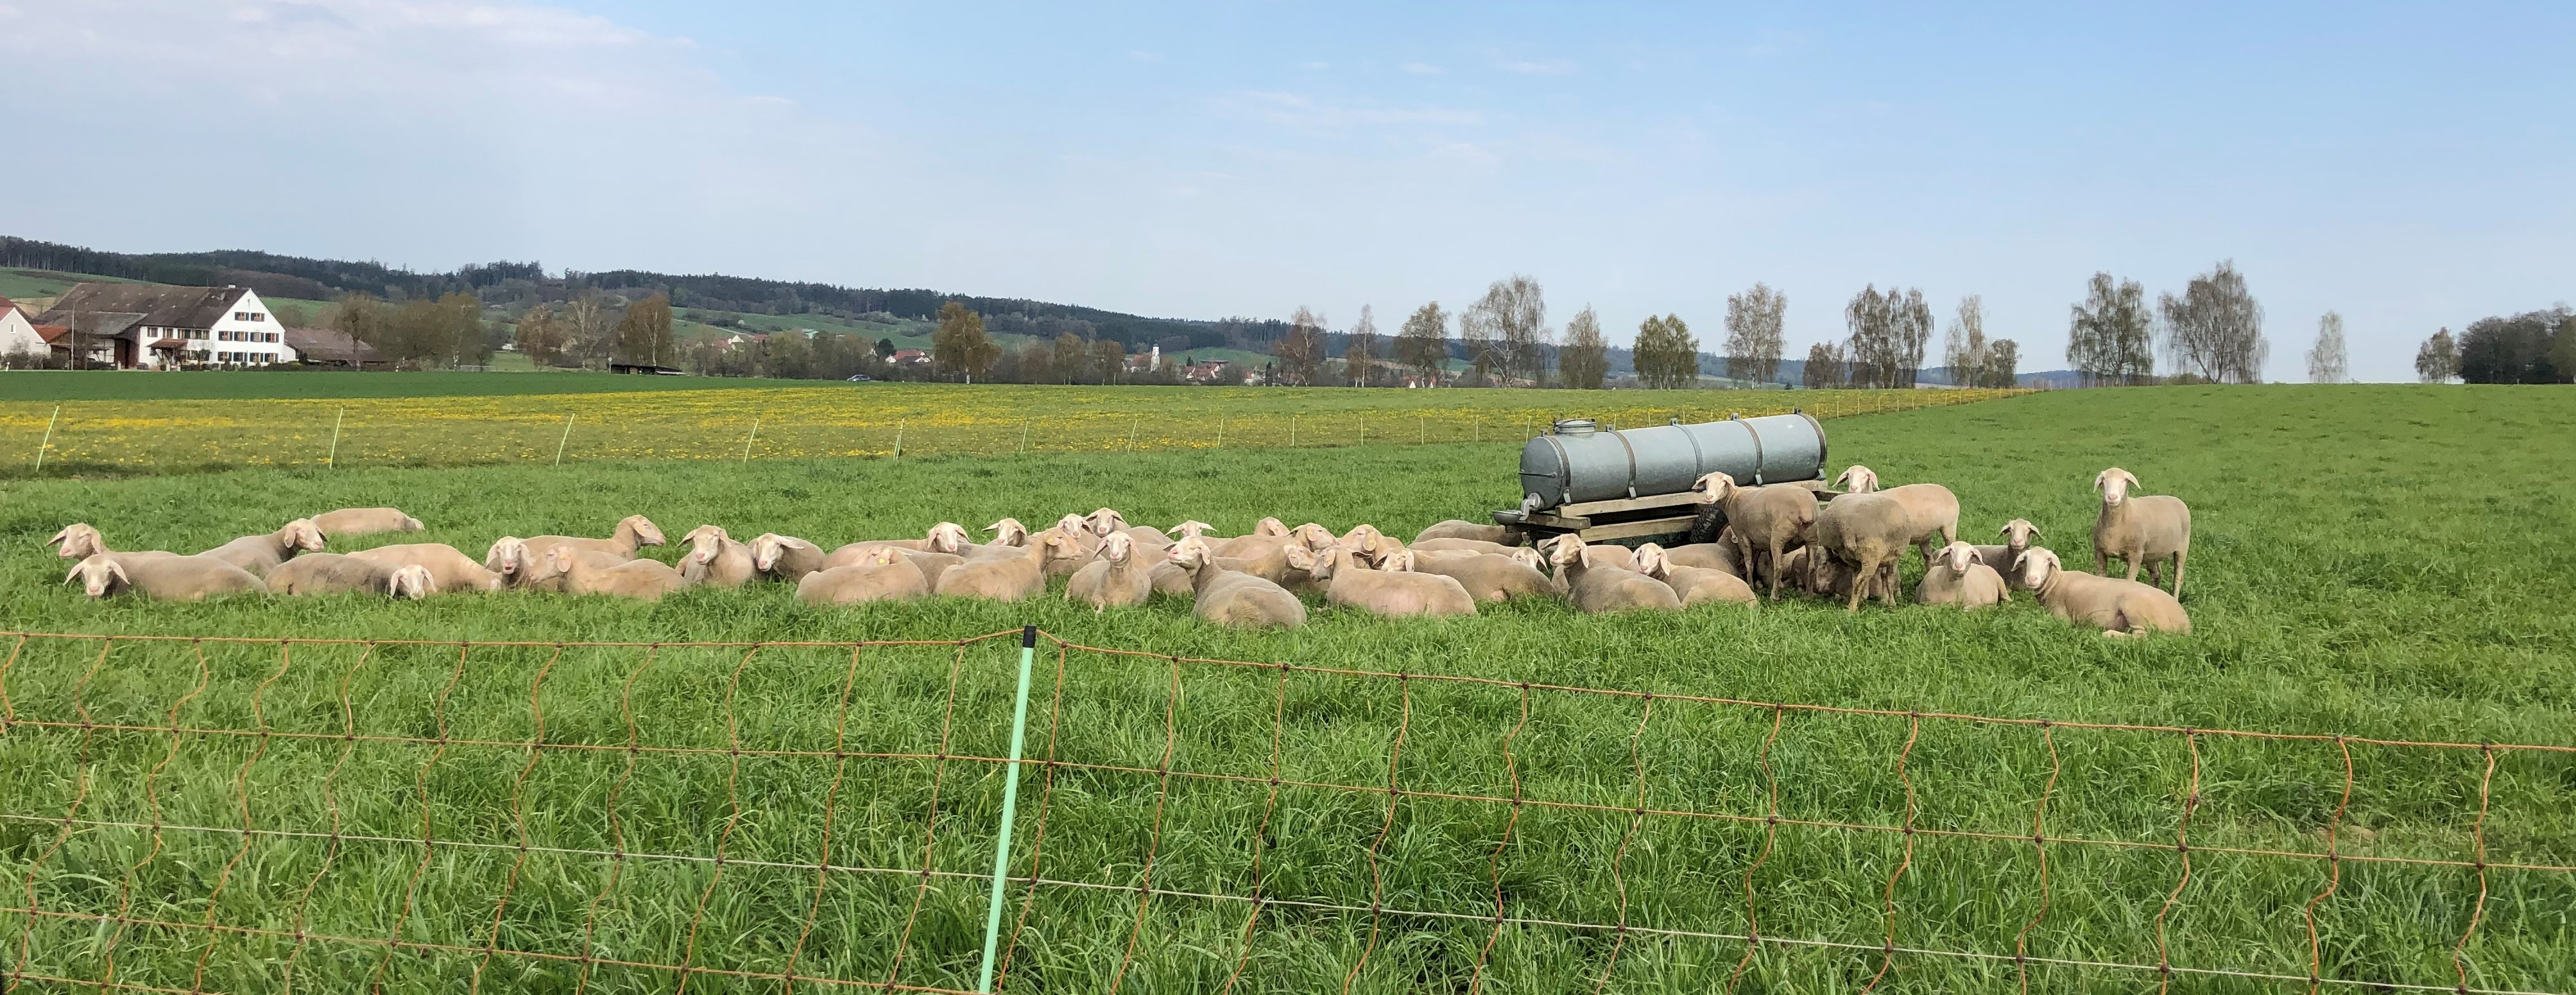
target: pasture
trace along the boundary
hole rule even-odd
[[[1016,641],[870,649],[552,648],[552,642],[948,640],[1036,625],[1068,642],[1156,654],[1041,653],[1030,752],[1020,818],[1008,915],[1009,991],[1712,990],[1995,990],[2137,991],[2169,962],[2181,990],[2274,991],[2286,985],[2194,969],[2381,984],[2576,991],[2576,755],[1958,722],[1909,711],[2438,742],[2576,745],[2576,515],[2562,484],[2576,394],[2547,388],[2361,387],[2078,390],[1830,420],[1833,461],[1954,488],[1970,538],[2026,516],[2071,566],[2089,570],[2093,472],[2116,463],[2195,507],[2189,636],[2121,643],[2062,626],[2027,601],[1976,614],[1811,602],[1592,618],[1553,604],[1507,604],[1467,619],[1398,622],[1321,609],[1302,630],[1242,634],[1196,625],[1178,600],[1098,616],[1056,600],[807,609],[778,587],[685,591],[654,605],[507,593],[398,604],[357,597],[171,605],[82,599],[41,542],[68,521],[96,523],[116,548],[195,550],[330,506],[396,504],[429,522],[428,533],[356,542],[445,541],[477,555],[498,534],[595,533],[634,511],[677,533],[702,522],[834,543],[1115,505],[1136,522],[1371,521],[1396,534],[1511,503],[1517,440],[1368,442],[1320,451],[1226,448],[884,459],[598,460],[569,465],[287,467],[0,482],[0,607],[21,631],[449,641],[450,645],[304,646],[27,641],[0,680],[13,724],[0,739],[0,874],[64,917],[0,912],[21,972],[207,990],[458,990],[778,990],[781,976],[971,989],[991,864]],[[1886,709],[1895,715],[1818,713],[1706,702],[1691,696]],[[1650,692],[1660,699],[1533,691],[1522,683]],[[1185,663],[1176,657],[1293,664],[1368,674]],[[1513,393],[1459,391],[1462,403],[1510,405]],[[454,640],[535,642],[458,652]],[[1552,392],[1522,411],[1590,399]]]

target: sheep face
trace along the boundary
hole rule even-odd
[[[1634,553],[1634,558],[1639,572],[1659,579],[1668,576],[1670,565],[1666,551],[1659,544],[1646,543],[1637,547]]]
[[[102,536],[96,528],[86,523],[76,523],[61,530],[46,542],[58,545],[58,558],[82,559],[107,551]]]
[[[619,523],[620,528],[631,528],[636,535],[638,546],[660,546],[666,544],[666,537],[662,530],[647,518],[641,514],[628,516]]]
[[[1964,576],[1968,571],[1969,565],[1976,561],[1976,551],[1974,545],[1963,541],[1955,541],[1942,548],[1941,559],[1954,574]]]
[[[682,537],[694,547],[686,558],[702,565],[711,564],[724,542],[729,541],[729,536],[722,527],[711,525],[701,525]]]
[[[1098,554],[1099,557],[1113,564],[1122,564],[1127,562],[1132,553],[1134,540],[1128,533],[1122,531],[1112,533],[1104,539]]]
[[[77,580],[82,582],[85,592],[90,598],[101,598],[127,587],[130,582],[122,566],[103,553],[88,556],[75,565],[66,576],[65,584]]]
[[[1872,493],[1878,489],[1879,477],[1874,471],[1863,465],[1854,464],[1836,478],[1835,483],[1842,486],[1850,493]]]
[[[1415,572],[1416,556],[1412,550],[1406,549],[1389,553],[1378,565],[1379,569],[1390,572]]]
[[[1005,517],[985,527],[985,531],[995,533],[993,544],[1016,547],[1025,547],[1030,533],[1023,523],[1013,517]]]
[[[568,573],[576,562],[576,555],[570,547],[558,545],[549,549],[543,556],[543,567],[550,575]]]
[[[388,592],[393,598],[419,600],[437,591],[434,577],[426,566],[415,564],[408,564],[394,570],[388,579]]]
[[[967,532],[962,526],[949,522],[941,522],[931,528],[926,537],[926,544],[931,551],[959,555],[970,540]]]
[[[526,565],[530,555],[524,540],[518,537],[505,536],[493,542],[484,561],[485,568],[506,578],[521,572]]]
[[[1535,570],[1544,572],[1547,564],[1546,557],[1535,549],[1528,547],[1516,547],[1508,555],[1513,559]]]
[[[285,544],[290,553],[299,551],[303,552],[320,551],[325,548],[326,538],[319,528],[312,520],[299,518],[289,522],[280,530],[285,536]]]
[[[1283,537],[1291,535],[1291,531],[1282,520],[1275,517],[1264,517],[1257,522],[1252,534],[1257,536],[1278,537]]]
[[[1178,541],[1166,554],[1168,561],[1188,571],[1195,572],[1205,566],[1211,558],[1210,547],[1202,538],[1191,536]]]
[[[2015,578],[2024,588],[2035,591],[2041,588],[2061,566],[2058,556],[2046,548],[2033,547],[2017,557],[2014,563]]]
[[[784,546],[775,533],[764,533],[753,540],[751,547],[755,570],[766,572],[774,568],[783,554]]]
[[[1581,561],[1584,542],[1578,536],[1567,534],[1557,539],[1549,554],[1549,560],[1560,571]]]
[[[2039,528],[2025,519],[2016,518],[2006,523],[1999,532],[2007,541],[2009,547],[2016,550],[2029,548],[2031,540],[2041,534]]]
[[[1297,527],[1291,534],[1311,550],[1319,552],[1334,547],[1339,538],[1318,523],[1308,522]]]
[[[2130,472],[2114,466],[2098,474],[2094,485],[2101,493],[2105,506],[2117,506],[2125,500],[2127,490],[2138,485],[2138,479]]]
[[[1292,545],[1282,548],[1282,554],[1288,566],[1293,569],[1314,573],[1319,580],[1329,575],[1329,564],[1327,560],[1318,556],[1314,551],[1300,545]],[[1318,570],[1325,571],[1317,574]]]
[[[1188,520],[1175,525],[1171,531],[1187,537],[1199,537],[1212,530],[1214,526],[1195,520]]]
[[[1705,497],[1704,503],[1721,503],[1737,486],[1731,475],[1723,472],[1714,472],[1702,476],[1692,485],[1692,489],[1701,492]]]
[[[1086,518],[1092,532],[1103,537],[1119,531],[1123,531],[1127,526],[1122,514],[1111,508],[1103,507],[1097,509]]]

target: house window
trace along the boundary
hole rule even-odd
[[[248,319],[255,322],[265,322],[265,314],[258,312],[251,312]]]
[[[279,333],[265,333],[265,340],[271,343],[275,343],[279,341]]]

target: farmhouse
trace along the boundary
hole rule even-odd
[[[0,356],[42,356],[49,351],[49,340],[38,329],[24,309],[6,297],[0,297]]]
[[[70,287],[34,324],[63,326],[72,345],[56,342],[57,351],[78,348],[121,369],[160,369],[201,365],[257,366],[301,361],[299,353],[283,340],[282,327],[255,292],[243,287],[191,287],[85,282]]]

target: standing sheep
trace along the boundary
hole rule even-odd
[[[2093,532],[2097,571],[2107,576],[2109,559],[2125,560],[2127,580],[2137,581],[2142,565],[2150,567],[2150,583],[2162,586],[2165,560],[2172,562],[2172,595],[2179,598],[2191,536],[2190,510],[2180,498],[2162,495],[2129,495],[2127,490],[2138,485],[2138,479],[2128,471],[2113,466],[2097,475],[2095,486],[2101,492],[2102,508]]]
[[[274,533],[241,537],[199,554],[232,564],[255,575],[264,576],[268,570],[302,552],[323,550],[326,542],[324,533],[309,519],[292,520]]]
[[[1684,608],[1708,603],[1757,605],[1761,599],[1744,580],[1730,573],[1719,569],[1678,565],[1672,562],[1667,551],[1657,544],[1649,543],[1638,547],[1637,558],[1640,573],[1663,582],[1672,588]]]
[[[1668,584],[1629,570],[1607,565],[1600,557],[1601,547],[1586,546],[1579,537],[1567,535],[1560,538],[1550,556],[1574,606],[1588,614],[1628,610],[1680,610],[1680,598]]]
[[[263,592],[267,589],[259,577],[230,562],[206,556],[170,555],[152,559],[120,560],[103,553],[84,558],[66,574],[65,583],[81,581],[89,598],[102,598],[130,589],[154,600],[195,601],[214,595]]]
[[[751,548],[732,540],[724,528],[710,524],[697,527],[682,537],[693,546],[681,559],[680,572],[692,584],[738,589],[756,574]]]
[[[1928,569],[1918,587],[1915,598],[1918,603],[1953,605],[1968,610],[1999,604],[2011,600],[2003,576],[1979,560],[1976,546],[1963,542],[1954,542],[1943,548],[1941,558]]]
[[[1860,601],[1875,591],[1889,604],[1897,603],[1896,572],[1904,551],[1912,544],[1913,524],[1903,503],[1887,495],[1878,493],[1846,494],[1824,505],[1810,530],[1809,570],[1818,571],[1830,569],[1821,558],[1837,560],[1853,566],[1855,579],[1847,596],[1847,610],[1856,612]]]
[[[2192,628],[2187,613],[2175,598],[2161,589],[2134,581],[2065,570],[2054,552],[2035,546],[2026,552],[2017,566],[2016,582],[2033,591],[2037,600],[2055,616],[2068,622],[2102,629],[2107,637],[2159,632],[2188,634]]]
[[[1065,592],[1066,599],[1090,604],[1098,611],[1113,607],[1131,607],[1145,603],[1154,590],[1150,565],[1135,555],[1137,543],[1127,532],[1116,532],[1104,538],[1097,558],[1083,565],[1071,578]]]
[[[380,507],[376,508],[346,508],[330,511],[313,517],[312,521],[327,537],[339,538],[389,532],[418,532],[424,529],[423,522],[395,508]]]
[[[1303,603],[1276,583],[1219,566],[1204,540],[1188,539],[1176,544],[1168,554],[1171,561],[1191,577],[1194,602],[1193,615],[1205,622],[1233,628],[1297,628],[1307,620]]]
[[[1920,548],[1928,571],[1938,547],[1957,540],[1958,501],[1954,494],[1944,486],[1936,484],[1911,484],[1881,490],[1879,476],[1867,467],[1855,463],[1836,479],[1838,483],[1844,483],[1852,494],[1874,494],[1895,499],[1902,504],[1913,527],[1914,537],[1912,544]]]
[[[1737,559],[1747,579],[1768,579],[1771,599],[1777,601],[1782,578],[1778,563],[1782,555],[1799,545],[1799,539],[1819,515],[1815,493],[1802,486],[1790,484],[1740,487],[1729,474],[1721,472],[1704,475],[1693,486],[1707,496],[1705,500],[1721,505],[1729,528],[1736,534]]]

